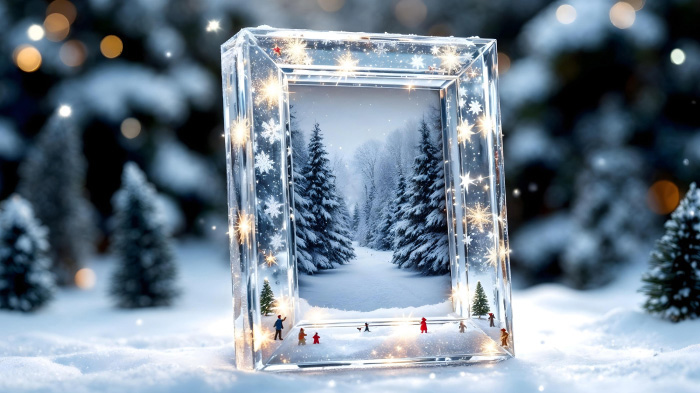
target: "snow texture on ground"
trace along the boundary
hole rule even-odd
[[[312,276],[303,274],[299,276],[300,297],[306,300],[311,306],[350,311],[368,312],[379,309],[404,308],[415,308],[431,305],[444,305],[451,294],[449,276],[424,276],[414,270],[400,269],[391,263],[392,251],[379,251],[360,246],[353,242],[356,257],[347,264],[338,266],[334,269],[320,272]],[[442,316],[451,311],[439,306],[437,311],[430,312],[429,307],[422,307],[425,311]],[[347,312],[342,318],[353,318]]]
[[[175,307],[167,309],[125,311],[113,309],[105,294],[112,263],[109,258],[96,260],[89,266],[97,272],[97,285],[89,291],[61,291],[53,303],[36,314],[27,315],[0,311],[0,392],[197,392],[216,391],[239,392],[457,392],[594,392],[696,392],[700,391],[700,321],[671,324],[640,312],[641,295],[637,293],[642,266],[627,271],[623,278],[606,289],[582,292],[555,285],[544,285],[525,290],[515,290],[513,298],[516,358],[495,364],[468,366],[408,368],[279,374],[239,372],[231,365],[233,357],[229,268],[224,261],[224,247],[196,243],[178,247],[183,295]]]

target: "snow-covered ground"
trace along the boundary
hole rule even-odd
[[[178,248],[183,296],[174,308],[167,309],[126,311],[113,309],[104,293],[112,264],[109,258],[95,260],[91,265],[97,275],[97,285],[89,291],[61,291],[53,303],[35,314],[27,315],[2,311],[0,317],[0,392],[53,391],[77,393],[89,391],[112,392],[193,392],[216,391],[239,392],[392,392],[396,391],[545,392],[696,392],[700,391],[700,321],[671,324],[643,314],[639,309],[641,295],[636,292],[642,267],[632,268],[617,282],[603,290],[580,292],[552,284],[513,292],[516,358],[496,364],[452,367],[403,368],[361,371],[354,370],[285,374],[238,372],[232,367],[231,308],[229,270],[224,260],[224,247],[198,243],[188,243]]]

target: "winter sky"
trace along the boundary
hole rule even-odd
[[[432,107],[437,107],[440,99],[436,90],[415,90],[383,88],[344,87],[334,86],[290,86],[290,96],[300,127],[308,141],[309,136],[315,122],[319,123],[332,162],[342,159],[351,173],[349,181],[354,183],[360,175],[354,173],[352,168],[353,156],[356,149],[366,142],[373,139],[383,143],[388,135],[393,131],[401,128],[407,123],[416,123]],[[360,189],[356,187],[342,187],[347,201],[350,205],[359,200]]]

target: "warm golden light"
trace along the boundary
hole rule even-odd
[[[359,61],[353,58],[352,54],[348,51],[338,58],[338,64],[339,68],[338,72],[344,77],[346,77],[350,75],[354,72]]]
[[[21,70],[25,72],[33,72],[39,69],[42,62],[42,57],[40,52],[34,47],[30,45],[22,45],[15,50],[13,55],[14,61],[17,67]]]
[[[658,214],[665,215],[671,213],[678,205],[680,201],[680,192],[677,186],[673,182],[666,180],[661,180],[656,182],[649,188],[647,196],[647,204],[651,210]]]
[[[494,267],[498,266],[499,259],[501,262],[505,262],[507,256],[511,253],[511,249],[507,249],[503,241],[501,241],[497,251],[495,247],[490,248],[487,253],[485,257],[487,261],[490,265]]]
[[[274,308],[277,314],[285,316],[291,314],[292,310],[292,300],[288,297],[283,295],[275,299]]]
[[[264,254],[265,262],[266,263],[268,267],[272,267],[272,266],[277,264],[277,261],[275,255],[271,252],[267,253],[269,254]]]
[[[100,46],[100,50],[103,55],[108,58],[115,58],[122,54],[123,49],[123,45],[122,40],[118,37],[114,35],[108,35],[101,40]]]
[[[507,73],[510,68],[511,64],[511,62],[510,58],[507,54],[502,52],[498,52],[497,56],[498,64],[498,70],[499,74],[503,74]]]
[[[490,132],[496,133],[497,129],[497,125],[495,119],[495,118],[483,115],[477,120],[477,126],[481,134],[486,138]]]
[[[394,12],[397,19],[401,24],[407,27],[416,27],[424,21],[427,15],[427,8],[422,0],[402,0],[395,4]]]
[[[301,39],[294,39],[284,44],[282,51],[286,57],[289,62],[293,64],[299,64],[308,65],[312,63],[311,58],[306,52],[306,43]]]
[[[457,132],[458,142],[461,143],[467,142],[471,140],[471,136],[475,134],[472,130],[474,125],[469,124],[468,120],[464,119],[457,127]]]
[[[490,212],[486,206],[482,206],[480,202],[477,202],[473,208],[467,208],[467,218],[470,223],[477,228],[480,232],[484,232],[484,225],[490,223]]]
[[[272,336],[270,332],[264,329],[259,325],[255,324],[253,328],[253,345],[255,352],[267,346],[272,340]]]
[[[54,41],[60,41],[66,38],[70,31],[70,23],[68,19],[63,14],[57,13],[52,13],[47,16],[44,21],[44,30],[45,30],[47,39]]]
[[[126,118],[121,124],[120,128],[122,135],[128,139],[133,139],[140,135],[141,129],[141,124],[138,119],[132,118]]]
[[[48,5],[46,11],[46,15],[49,15],[55,13],[61,14],[66,17],[66,18],[71,25],[75,20],[77,15],[77,11],[75,6],[71,2],[67,0],[55,0]]]
[[[63,44],[59,52],[59,56],[62,62],[66,65],[70,67],[75,67],[79,66],[83,64],[85,60],[87,55],[87,51],[85,45],[81,42],[77,40],[70,40]]]
[[[85,290],[93,288],[95,284],[96,280],[96,276],[93,270],[86,268],[82,268],[75,273],[74,279],[76,286],[81,289]]]
[[[458,53],[455,47],[449,46],[444,48],[439,56],[441,63],[440,67],[444,70],[449,73],[457,71],[460,68],[461,64]]]
[[[254,225],[254,219],[252,215],[244,214],[239,214],[238,221],[235,227],[236,232],[238,236],[240,243],[247,243],[249,239],[253,229]]]
[[[279,103],[279,100],[282,94],[282,89],[277,78],[271,74],[266,81],[262,85],[260,89],[260,93],[257,97],[257,103],[266,103],[269,107],[273,107]]]
[[[469,66],[464,74],[470,79],[474,79],[480,76],[480,70],[477,68]]]
[[[491,355],[496,354],[500,352],[500,350],[496,342],[494,341],[489,341],[484,343],[481,349],[482,353]]]
[[[634,7],[628,3],[620,1],[613,5],[610,10],[609,15],[612,24],[616,27],[622,29],[627,29],[633,25],[636,17],[636,13]]]
[[[245,143],[248,138],[249,132],[249,126],[248,122],[246,118],[242,118],[233,122],[230,127],[230,133],[232,142],[236,145],[241,146]]]

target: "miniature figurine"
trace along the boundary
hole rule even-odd
[[[495,317],[493,313],[488,313],[489,317],[488,318],[490,325],[490,327],[495,327],[494,321],[495,319]]]
[[[509,334],[504,327],[501,330],[501,345],[504,346],[508,346],[507,339],[508,341]]]
[[[313,340],[313,344],[320,344],[319,340],[320,338],[320,337],[317,332],[316,332],[314,336],[312,337],[314,341]]]
[[[427,326],[427,322],[426,318],[423,317],[421,321],[420,327],[421,333],[427,333],[428,331]]]
[[[460,321],[459,327],[459,331],[460,333],[464,333],[466,328],[466,324],[465,326],[464,321]]]
[[[370,332],[369,328],[369,324],[365,322],[365,330],[363,331],[367,332]]]
[[[279,340],[283,340],[282,335],[283,323],[286,319],[286,316],[283,320],[280,315],[278,315],[278,319],[276,321],[274,325],[275,330],[276,330],[274,338],[274,340],[277,340],[278,335],[279,336]]]
[[[304,333],[304,329],[302,328],[301,327],[298,337],[298,345],[306,345],[306,341],[305,337],[308,335]]]

